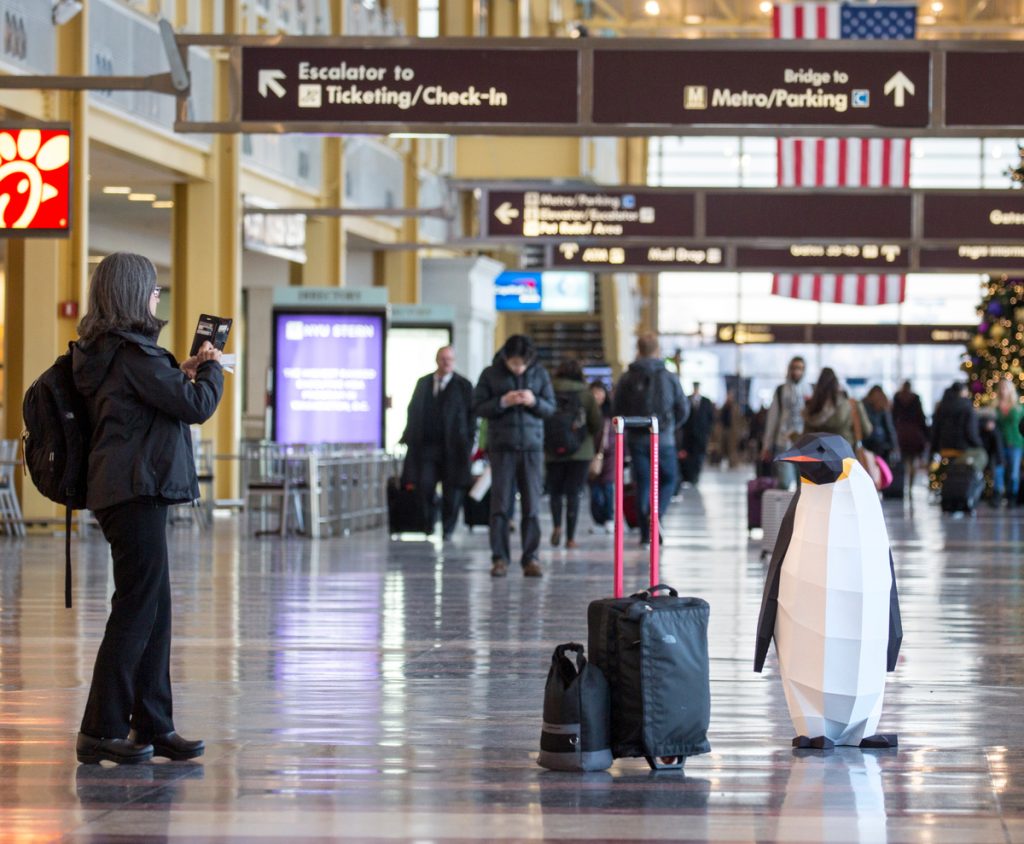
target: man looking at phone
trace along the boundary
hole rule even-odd
[[[535,361],[535,351],[532,341],[524,335],[512,335],[490,365],[483,371],[473,394],[473,410],[476,415],[488,420],[487,446],[492,475],[490,519],[490,539],[492,554],[492,577],[506,576],[510,557],[509,514],[517,486],[521,496],[522,517],[521,522],[522,552],[521,561],[524,577],[539,577],[543,574],[537,556],[540,540],[539,508],[543,482],[544,420],[555,412],[555,398],[548,372]]]

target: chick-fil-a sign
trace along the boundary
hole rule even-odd
[[[32,128],[12,129],[0,127],[0,237],[33,234],[67,235],[69,231],[70,145],[70,129],[40,129]]]

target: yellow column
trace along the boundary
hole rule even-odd
[[[306,221],[306,247],[307,259],[299,274],[300,284],[308,286],[343,286],[345,282],[345,231],[342,218],[334,217],[310,218]],[[321,189],[324,204],[333,207],[341,207],[344,197],[344,153],[343,140],[339,138],[324,138],[322,149],[322,166]],[[331,30],[333,35],[343,35],[344,0],[330,0]]]
[[[476,35],[475,22],[477,4],[471,0],[440,0],[440,36],[445,37],[466,37]]]
[[[388,287],[389,302],[397,304],[417,304],[421,300],[420,267],[419,252],[411,249],[397,250],[380,250],[375,253],[375,285]],[[411,140],[404,155],[404,206],[410,208],[418,206],[419,169],[418,164],[418,141]],[[400,228],[400,241],[404,243],[415,243],[418,239],[418,217],[403,218]]]
[[[88,258],[88,108],[86,92],[46,92],[39,102],[44,112],[37,116],[49,121],[70,123],[72,132],[70,177],[72,229],[69,238],[8,239],[7,244],[6,293],[4,323],[4,437],[19,438],[23,427],[21,407],[25,390],[67,347],[67,342],[76,338],[77,318],[59,317],[58,302],[78,301],[80,313],[84,313],[86,302]],[[83,14],[58,29],[58,74],[80,75],[86,72],[87,16]],[[44,498],[19,473],[20,495],[26,518],[45,519],[57,515],[57,507]]]

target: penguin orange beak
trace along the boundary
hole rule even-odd
[[[787,462],[798,462],[818,463],[822,462],[820,459],[805,455],[801,455],[786,456],[779,456],[777,459]]]

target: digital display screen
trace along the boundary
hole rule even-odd
[[[274,440],[284,443],[324,443],[367,444],[381,448],[383,436],[385,323],[383,313],[295,312],[274,311],[275,364],[274,369]]]
[[[7,236],[27,234],[67,235],[70,230],[70,129],[4,129],[0,126],[0,227]]]
[[[497,311],[539,311],[555,313],[588,313],[591,309],[593,298],[592,274],[582,271],[505,271],[495,278],[495,306]]]

